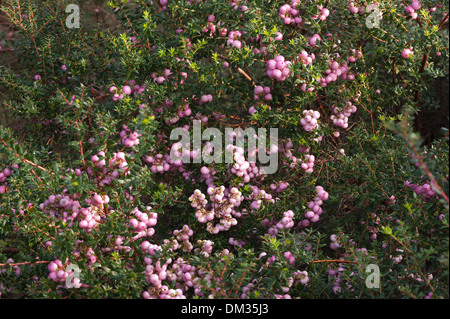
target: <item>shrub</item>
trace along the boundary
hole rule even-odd
[[[231,1],[114,1],[80,4],[80,28],[69,28],[67,22],[69,1],[53,0],[44,2],[8,0],[1,9],[18,36],[9,44],[18,58],[15,67],[0,67],[1,102],[23,126],[21,131],[0,126],[0,294],[8,298],[448,298],[448,127],[435,139],[426,144],[418,132],[420,123],[418,115],[442,109],[434,81],[448,79],[448,3],[392,1],[374,4],[364,1]],[[186,141],[173,139],[174,131],[194,137],[193,147],[184,153]],[[258,129],[277,129],[277,139],[260,147],[265,138]],[[264,156],[276,155],[276,173],[264,171]],[[241,134],[258,131],[258,148],[252,148],[252,135],[241,141]],[[214,151],[215,158],[209,162],[204,159]],[[198,146],[194,138],[204,135]],[[258,161],[248,159],[257,153]],[[228,151],[231,161],[223,160]]]

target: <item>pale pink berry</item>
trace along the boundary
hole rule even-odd
[[[58,267],[56,263],[52,262],[50,264],[49,262],[48,269],[50,272],[54,272],[56,271]]]
[[[123,94],[127,95],[131,94],[132,91],[130,86],[126,85],[124,86],[123,86],[122,90]]]
[[[408,58],[413,55],[413,51],[409,50],[411,49],[405,48],[407,49],[402,50],[401,54],[403,58],[407,59]]]
[[[413,0],[412,3],[411,7],[415,10],[417,10],[421,8],[421,4],[420,1],[416,0]]]

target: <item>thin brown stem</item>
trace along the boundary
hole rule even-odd
[[[52,262],[50,261],[38,261],[36,262],[28,262],[12,263],[0,263],[0,267],[3,266],[9,265],[10,266],[16,266],[32,264],[44,264]]]

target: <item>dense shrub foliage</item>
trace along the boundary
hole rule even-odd
[[[0,67],[1,104],[24,125],[20,131],[0,126],[0,294],[7,298],[448,298],[449,199],[448,129],[442,128],[434,140],[424,143],[419,133],[418,115],[446,108],[436,90],[436,81],[448,81],[448,2],[424,1],[268,0],[192,0],[79,2],[80,28],[68,28],[66,7],[76,1],[3,0],[2,12],[19,36],[12,42],[1,42],[2,51],[12,47],[18,61],[14,66]],[[241,147],[236,144],[240,130],[277,129],[278,138],[263,149],[251,149],[249,140]],[[172,132],[177,128],[192,137],[197,126],[203,131],[214,128],[222,131],[220,153],[208,135],[188,149]],[[262,171],[262,156],[276,155],[276,173]],[[213,153],[219,156],[208,162],[200,155]],[[232,162],[223,161],[226,151],[232,153]],[[188,162],[175,158],[175,154],[188,156]],[[253,162],[249,157],[257,152],[260,157]]]

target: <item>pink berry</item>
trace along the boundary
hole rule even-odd
[[[123,86],[122,90],[123,94],[127,95],[131,94],[132,91],[130,86],[126,85],[124,86]]]
[[[58,266],[57,267],[56,263],[52,262],[50,264],[49,262],[48,269],[50,272],[55,272],[57,270]]]
[[[420,1],[416,0],[413,0],[412,3],[411,7],[415,10],[416,10],[420,9],[421,5]]]
[[[407,48],[403,50],[402,50],[401,54],[403,58],[407,59],[408,58],[413,54],[411,50]]]

